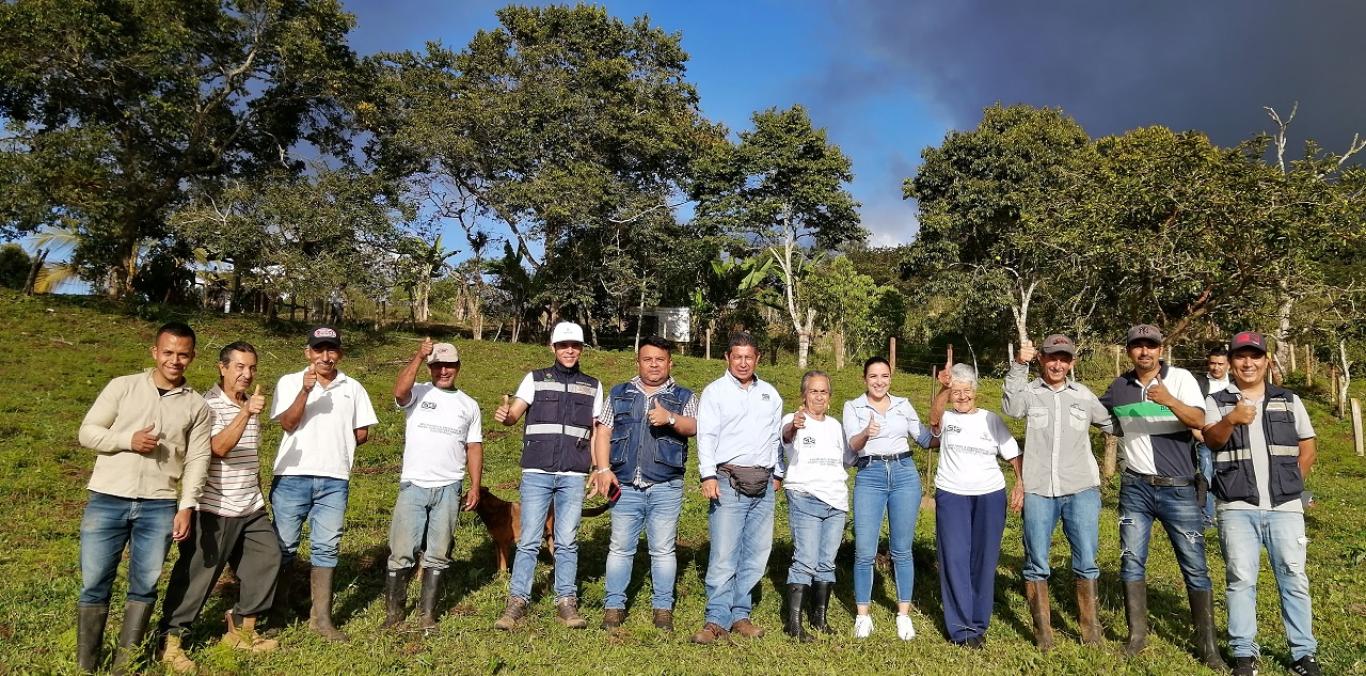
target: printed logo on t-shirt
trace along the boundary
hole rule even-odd
[[[765,393],[761,394],[761,400],[765,402],[771,401],[770,400],[770,396],[768,393]]]
[[[802,439],[802,444],[806,446],[814,446],[816,443],[816,438],[812,436],[804,436]]]
[[[436,402],[423,401],[420,405],[422,409],[435,410],[439,407]]]
[[[953,424],[949,424],[945,426],[944,431],[945,434],[952,433],[960,433],[963,431],[961,427]]]

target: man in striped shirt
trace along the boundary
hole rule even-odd
[[[227,631],[223,644],[257,653],[275,649],[278,642],[261,637],[255,632],[256,616],[272,607],[281,554],[259,484],[259,415],[265,407],[265,397],[259,393],[259,385],[249,394],[256,377],[257,353],[251,343],[234,342],[221,349],[219,359],[220,381],[204,396],[212,418],[211,460],[191,539],[180,542],[180,555],[172,571],[162,612],[161,629],[167,636],[162,662],[176,673],[192,672],[196,666],[183,651],[182,641],[210,595],[226,564],[231,564],[241,584],[238,602],[226,615]]]

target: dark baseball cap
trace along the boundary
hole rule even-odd
[[[1071,356],[1076,356],[1076,350],[1074,342],[1067,336],[1060,334],[1053,334],[1046,337],[1039,350],[1044,354],[1065,353]]]
[[[1236,334],[1229,342],[1228,349],[1230,353],[1242,348],[1253,348],[1262,353],[1267,353],[1267,347],[1265,337],[1260,333],[1248,331],[1244,331]]]
[[[320,325],[309,330],[308,337],[307,346],[314,349],[320,345],[329,344],[336,345],[339,349],[342,345],[342,338],[340,333],[335,327],[324,325]]]
[[[1160,345],[1163,343],[1163,336],[1160,330],[1155,326],[1148,324],[1140,324],[1130,328],[1127,334],[1126,346],[1130,345],[1137,341],[1144,340],[1148,340]]]

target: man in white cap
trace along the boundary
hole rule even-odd
[[[494,417],[497,422],[511,427],[526,414],[522,460],[520,535],[509,584],[509,598],[495,628],[511,631],[525,615],[530,598],[535,565],[544,534],[546,518],[554,503],[554,582],[558,621],[571,628],[585,628],[588,622],[578,613],[576,579],[578,554],[577,537],[588,471],[610,473],[612,467],[591,468],[591,453],[595,419],[600,415],[603,403],[601,382],[580,372],[579,361],[583,348],[583,329],[577,324],[562,321],[553,328],[550,341],[555,363],[549,367],[532,371],[525,376],[510,403],[506,394]]]
[[[407,587],[417,561],[417,551],[422,550],[422,572],[419,608],[422,629],[436,628],[436,611],[441,577],[451,562],[450,553],[461,504],[462,486],[467,466],[471,484],[463,505],[467,511],[477,507],[482,471],[482,437],[480,408],[474,400],[454,384],[460,370],[460,356],[454,345],[425,338],[406,367],[400,372],[394,388],[395,403],[406,415],[405,444],[399,491],[393,514],[385,589],[387,627],[398,625],[404,619]],[[424,362],[429,368],[431,382],[415,384],[417,373]]]

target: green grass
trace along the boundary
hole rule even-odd
[[[702,579],[708,555],[706,509],[690,469],[688,497],[679,531],[678,634],[664,637],[650,628],[648,562],[638,553],[625,631],[610,635],[595,628],[600,619],[609,517],[585,520],[580,537],[580,602],[593,628],[575,633],[552,622],[548,557],[538,566],[532,617],[522,630],[505,635],[490,628],[506,594],[506,579],[497,577],[488,539],[475,517],[462,515],[440,629],[428,637],[413,631],[383,632],[381,590],[389,521],[402,453],[402,418],[387,397],[395,376],[416,345],[417,336],[405,333],[350,333],[343,369],[366,385],[380,415],[370,443],[358,450],[339,573],[338,616],[353,639],[349,645],[327,645],[296,623],[281,633],[282,649],[269,655],[248,658],[216,645],[230,601],[214,596],[192,634],[191,653],[206,673],[546,672],[679,673],[687,672],[764,673],[1199,673],[1179,574],[1166,538],[1155,534],[1149,573],[1154,634],[1147,651],[1130,661],[1120,651],[1125,631],[1118,571],[1116,480],[1105,485],[1101,538],[1103,648],[1079,647],[1065,543],[1059,534],[1053,556],[1054,619],[1060,646],[1046,657],[1033,649],[1021,586],[1020,520],[1012,514],[1007,521],[988,647],[983,653],[954,648],[943,639],[931,512],[922,512],[916,540],[916,641],[899,643],[893,632],[893,591],[884,565],[875,579],[875,637],[862,642],[850,638],[852,535],[848,533],[838,561],[839,580],[830,618],[840,635],[803,646],[780,634],[780,592],[791,553],[784,502],[778,505],[775,544],[754,617],[771,636],[728,647],[690,646],[685,638],[701,624],[705,600]],[[0,502],[10,511],[0,523],[0,672],[69,672],[74,670],[74,606],[79,587],[78,532],[93,455],[75,442],[79,421],[107,379],[150,366],[147,349],[156,325],[173,312],[152,307],[129,313],[94,299],[26,298],[3,292],[0,307]],[[1309,483],[1319,502],[1307,517],[1316,632],[1326,673],[1366,673],[1366,462],[1351,453],[1350,423],[1335,419],[1320,402],[1309,402],[1320,441],[1320,463]],[[519,431],[494,425],[490,416],[500,394],[512,390],[525,371],[550,362],[546,347],[457,340],[464,362],[460,384],[481,403],[485,415],[486,485],[507,498],[516,495]],[[261,382],[269,389],[279,375],[302,367],[301,326],[264,326],[252,318],[177,314],[199,331],[201,356],[188,373],[193,385],[206,390],[216,376],[211,359],[227,341],[249,339],[261,349]],[[1259,608],[1264,673],[1283,673],[1287,654],[1273,579],[1264,567]],[[635,373],[631,353],[588,351],[584,370],[612,384]],[[697,390],[722,372],[722,362],[679,357],[675,375]],[[925,413],[930,389],[929,378],[901,373],[893,386]],[[795,400],[800,373],[791,363],[760,370],[790,402]],[[862,392],[856,367],[834,373],[835,405]],[[1225,626],[1218,538],[1210,539],[1219,628]],[[263,466],[269,468],[280,429],[268,425],[263,442]],[[121,570],[107,641],[112,642],[124,589]],[[979,401],[996,409],[1000,382],[987,382]]]

